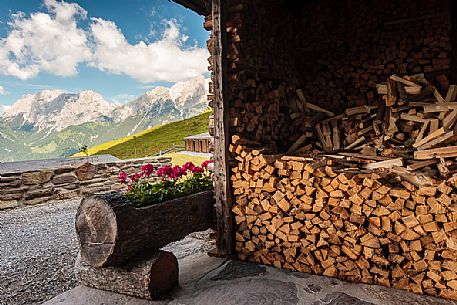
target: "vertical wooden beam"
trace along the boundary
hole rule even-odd
[[[451,0],[451,55],[451,84],[457,84],[457,1],[455,0]]]
[[[231,256],[234,252],[234,236],[232,215],[231,211],[232,203],[232,197],[229,182],[228,148],[229,142],[228,111],[228,102],[225,91],[226,85],[227,66],[226,45],[227,43],[226,22],[225,18],[226,14],[225,8],[226,0],[212,0],[212,12],[214,43],[214,51],[213,55],[214,63],[214,99],[213,103],[214,117],[214,155],[215,165],[214,169],[217,223],[217,244],[218,254],[222,256]]]

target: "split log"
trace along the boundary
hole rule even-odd
[[[118,266],[140,252],[158,249],[169,243],[183,238],[192,232],[206,230],[212,225],[212,215],[214,200],[212,191],[207,191],[145,207],[137,208],[122,194],[114,192],[101,195],[96,195],[84,198],[78,209],[76,217],[76,229],[82,256],[86,262],[95,267]]]
[[[85,261],[79,253],[75,265],[75,272],[76,278],[81,284],[98,289],[110,291],[139,298],[153,300],[168,292],[178,285],[179,269],[178,262],[176,258],[172,253],[159,250],[149,257],[140,256],[136,257],[121,267],[94,268]]]

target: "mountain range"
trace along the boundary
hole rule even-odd
[[[188,118],[199,114],[207,109],[208,80],[201,76],[182,82],[177,83],[171,87],[156,87],[124,105],[105,100],[99,93],[89,90],[82,91],[78,93],[67,93],[60,90],[46,90],[31,94],[25,95],[9,107],[0,106],[0,162],[40,159],[70,155],[76,152],[84,145],[91,146],[122,137],[159,125]]]

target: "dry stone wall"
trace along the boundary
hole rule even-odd
[[[145,159],[139,159],[97,164],[86,163],[79,166],[65,166],[58,168],[8,173],[4,173],[0,174],[0,210],[5,209],[38,204],[60,200],[82,197],[89,194],[123,189],[123,185],[118,183],[118,175],[121,170],[131,174],[140,171],[142,166],[149,163],[157,167],[171,165],[171,158],[147,158]]]

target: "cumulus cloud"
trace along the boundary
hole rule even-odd
[[[33,13],[29,17],[20,12],[12,15],[12,19],[10,23],[11,30],[7,37],[0,39],[0,71],[4,74],[14,76],[20,79],[26,79],[34,77],[42,71],[61,76],[68,76],[77,75],[77,64],[90,60],[92,54],[89,47],[86,32],[77,26],[77,20],[86,18],[87,12],[77,4],[73,3],[59,2],[55,0],[45,0],[44,4],[49,13]]]
[[[44,0],[44,5],[48,13],[37,12],[27,16],[23,13],[13,14],[10,24],[11,30],[6,38],[0,38],[0,74],[11,75],[23,80],[35,77],[42,71],[61,76],[73,76],[77,74],[78,65],[83,63],[110,73],[127,75],[141,82],[167,81],[172,82],[182,81],[206,72],[208,52],[205,48],[183,46],[189,37],[181,33],[178,23],[174,20],[166,21],[165,30],[157,41],[150,43],[142,41],[135,44],[129,43],[124,35],[114,22],[98,18],[91,18],[89,29],[84,29],[78,26],[78,21],[87,18],[87,11],[77,4],[53,0]]]
[[[128,42],[123,34],[116,26],[114,22],[105,20],[98,18],[92,18],[93,22],[91,25],[91,31],[94,41],[94,56],[92,65],[102,70],[111,72],[117,74],[125,74],[142,82],[168,81],[173,82],[181,81],[187,79],[203,74],[206,70],[206,59],[208,56],[206,49],[194,47],[185,49],[182,44],[187,40],[187,36],[181,35],[178,26],[175,21],[168,21],[167,26],[162,36],[158,41],[148,44],[142,41],[133,45]]]
[[[8,94],[8,93],[3,86],[0,85],[0,95],[4,95]]]

